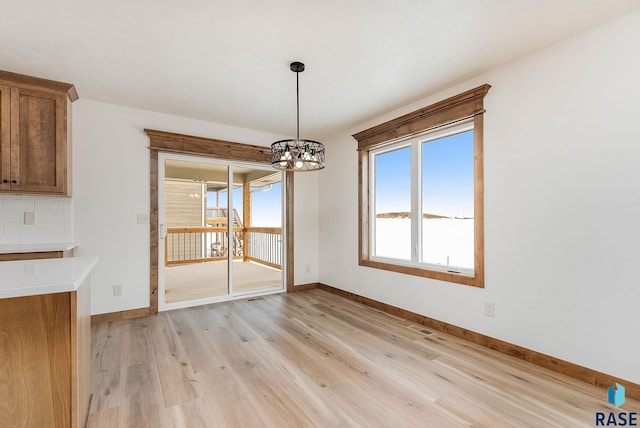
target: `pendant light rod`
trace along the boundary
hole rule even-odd
[[[299,91],[299,73],[304,71],[305,67],[303,63],[299,62],[294,62],[290,64],[290,70],[296,73],[296,103],[297,117],[296,128],[297,130],[296,135],[296,139],[300,140],[300,135],[299,131],[300,127],[299,124],[300,120]]]

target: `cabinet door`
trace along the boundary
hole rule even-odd
[[[73,386],[71,367],[73,357],[72,353],[71,324],[71,293],[54,293],[43,295],[0,299],[0,336],[2,343],[0,350],[0,379],[2,379],[2,405],[0,409],[0,427],[72,427],[72,412],[71,393]]]
[[[63,94],[47,92],[29,88],[11,87],[11,191],[18,191],[56,193],[66,193],[67,159],[66,120],[66,99]]]
[[[6,86],[0,85],[0,190],[10,190],[10,115],[10,87]]]

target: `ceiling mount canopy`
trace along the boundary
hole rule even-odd
[[[271,145],[272,166],[277,169],[287,171],[313,171],[321,169],[325,167],[325,149],[323,144],[317,141],[305,139],[300,139],[299,126],[299,74],[305,70],[305,65],[297,61],[290,64],[290,70],[296,73],[296,98],[297,102],[296,107],[297,115],[296,138],[277,141]]]

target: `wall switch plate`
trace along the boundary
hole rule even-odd
[[[122,296],[122,285],[113,285],[113,296]]]
[[[484,303],[484,308],[485,316],[490,317],[495,317],[495,303],[487,302]]]
[[[138,213],[137,216],[137,223],[140,224],[149,224],[149,214],[147,213]]]
[[[310,265],[307,264],[305,267],[305,273],[310,273],[311,269],[310,270]]]
[[[35,225],[36,223],[36,213],[34,212],[24,212],[24,225]]]

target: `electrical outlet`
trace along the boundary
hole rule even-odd
[[[138,213],[137,216],[137,224],[149,224],[149,214],[147,213]]]
[[[485,302],[484,304],[484,308],[485,316],[490,317],[495,317],[495,303],[489,302]]]
[[[24,225],[35,225],[36,223],[36,213],[34,212],[24,212]]]
[[[113,285],[113,296],[122,296],[122,285]]]

